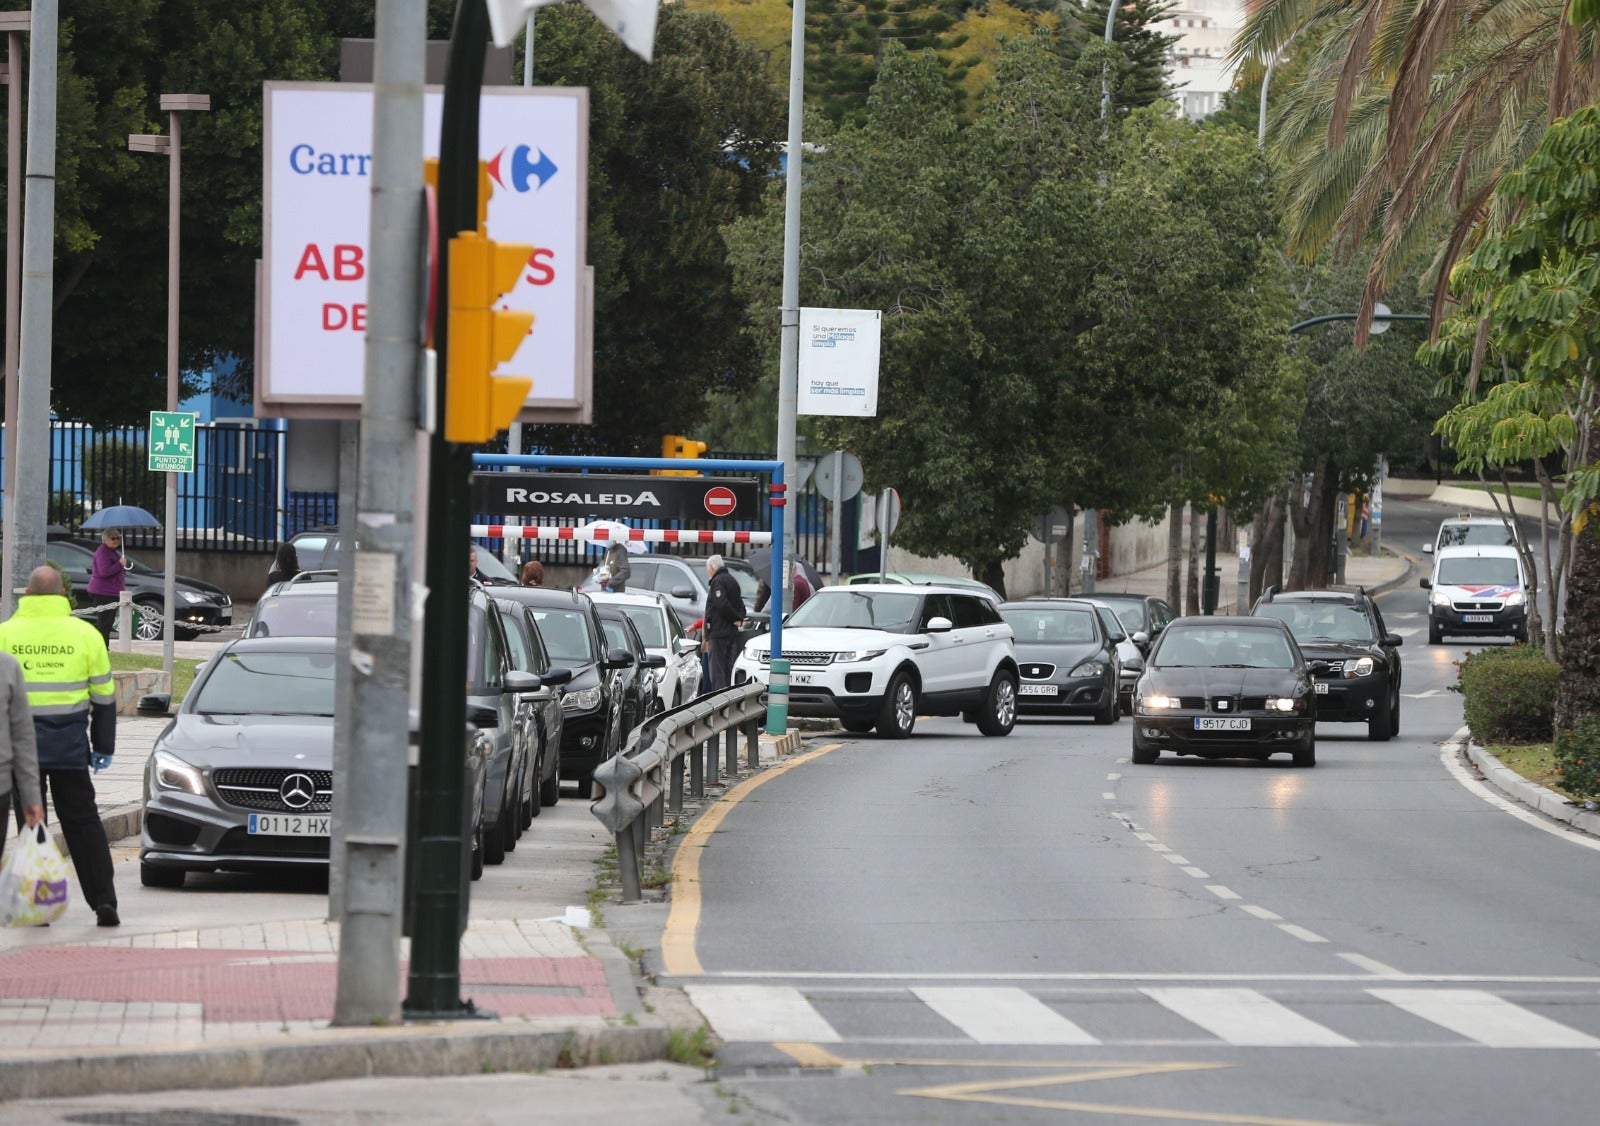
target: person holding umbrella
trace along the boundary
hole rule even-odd
[[[93,556],[89,581],[86,590],[90,606],[103,607],[94,616],[94,623],[108,644],[118,602],[126,584],[126,572],[133,565],[121,552],[122,540],[120,530],[108,527],[102,534],[102,542],[96,549]]]

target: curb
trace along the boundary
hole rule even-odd
[[[1368,593],[1375,596],[1387,593],[1398,588],[1408,582],[1418,565],[1418,561],[1415,556],[1403,550],[1387,547],[1383,547],[1383,551],[1393,554],[1405,561],[1406,566],[1402,573],[1396,577],[1372,588]]]
[[[1467,756],[1483,775],[1487,782],[1506,796],[1550,818],[1564,822],[1579,830],[1600,837],[1600,813],[1574,807],[1573,802],[1552,790],[1529,781],[1507,767],[1494,756],[1468,739],[1462,743]]]
[[[556,1028],[467,1027],[432,1024],[381,1029],[334,1029],[281,1041],[249,1041],[136,1050],[82,1051],[56,1056],[31,1052],[0,1057],[0,1101],[185,1089],[226,1089],[262,1086],[294,1086],[322,1081],[387,1076],[451,1076],[644,1062],[664,1059],[671,1028],[664,1020],[642,1016],[623,1026],[599,1017]]]

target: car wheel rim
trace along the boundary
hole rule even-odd
[[[159,640],[162,636],[162,623],[158,613],[140,607],[137,611],[137,623],[134,629],[135,636],[138,640],[145,641]]]
[[[897,727],[903,731],[910,729],[914,720],[914,699],[909,683],[902,682],[896,689],[895,712]]]
[[[1010,678],[1004,678],[996,685],[995,696],[995,719],[1002,725],[1009,725],[1014,721],[1015,713],[1015,688]]]

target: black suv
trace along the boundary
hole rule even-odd
[[[1318,721],[1367,723],[1369,740],[1386,741],[1398,732],[1400,715],[1401,660],[1398,651],[1403,639],[1387,630],[1377,604],[1360,589],[1353,592],[1329,590],[1282,592],[1270,587],[1254,605],[1253,615],[1277,618],[1287,625],[1307,659],[1315,686]]]

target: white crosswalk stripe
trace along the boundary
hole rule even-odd
[[[1266,1047],[1352,1046],[1354,1042],[1254,990],[1238,988],[1181,988],[1146,988],[1141,991],[1160,1004],[1232,1045]]]
[[[919,988],[911,990],[919,999],[977,1043],[999,1045],[1094,1045],[1100,1042],[1062,1015],[1022,989],[1005,987],[993,988]]]
[[[1368,989],[1370,994],[1432,1023],[1485,1045],[1504,1048],[1600,1048],[1600,1040],[1521,1007],[1485,991],[1466,989]]]
[[[706,985],[690,984],[686,989],[692,1001],[723,1040],[734,1042],[751,1041],[837,1043],[841,1037],[796,988],[781,986]]]

